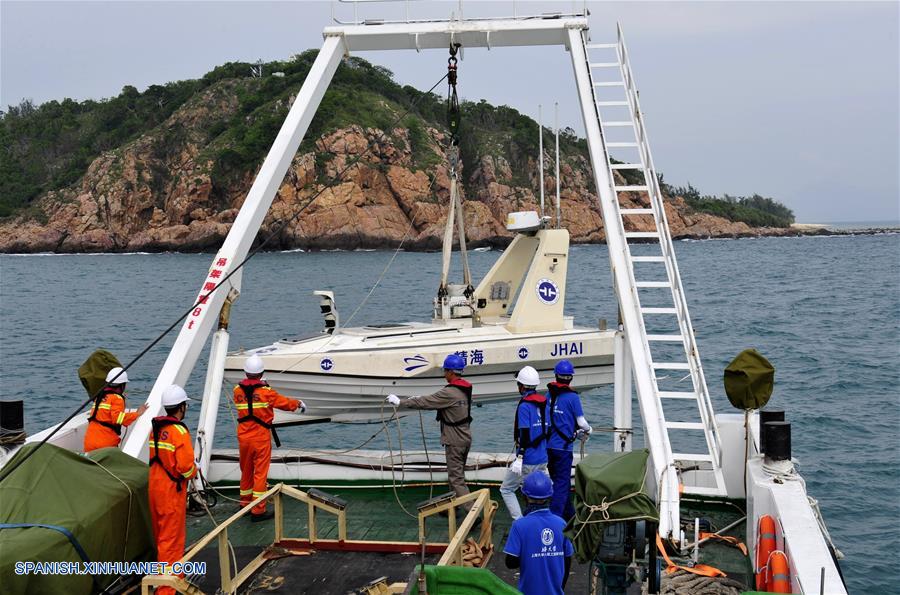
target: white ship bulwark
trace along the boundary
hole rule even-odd
[[[318,421],[356,421],[380,417],[385,395],[415,396],[432,393],[445,385],[441,363],[448,354],[457,353],[467,361],[465,376],[472,382],[474,404],[518,398],[513,375],[525,364],[538,369],[543,383],[553,380],[553,367],[560,359],[569,359],[577,368],[579,388],[586,389],[613,383],[614,331],[576,327],[572,318],[563,314],[569,240],[566,229],[542,229],[540,223],[518,229],[521,218],[510,218],[510,228],[521,231],[478,286],[451,285],[435,299],[434,318],[431,323],[413,322],[340,329],[332,295],[322,291],[326,330],[310,337],[276,342],[272,345],[229,354],[225,364],[225,379],[235,383],[244,377],[243,362],[252,354],[264,359],[268,384],[283,394],[303,399],[308,408],[304,415],[277,411],[276,424]]]

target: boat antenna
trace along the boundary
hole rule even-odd
[[[539,104],[538,122],[539,126],[539,156],[538,160],[539,166],[540,201],[540,211],[541,217],[543,217],[545,200],[544,192],[543,143],[542,111],[542,105]]]
[[[560,186],[560,164],[559,141],[558,103],[559,102],[555,102],[555,141],[556,149],[555,154],[556,168],[555,172],[556,182],[556,227],[558,230],[561,226]]]

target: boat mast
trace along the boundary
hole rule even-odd
[[[544,161],[543,156],[543,137],[542,114],[542,105],[539,104],[538,122],[539,124],[539,157],[538,155],[539,171],[540,199],[540,214],[543,219],[545,209],[544,208],[545,203],[544,182],[544,170],[543,165]]]
[[[559,134],[558,111],[558,102],[555,102],[555,157],[556,167],[555,171],[556,183],[556,227],[558,230],[561,226],[560,186],[560,171]]]

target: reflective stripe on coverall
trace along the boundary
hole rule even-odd
[[[239,385],[234,388],[234,400],[238,413],[238,438],[241,475],[240,490],[241,505],[245,506],[267,490],[267,480],[272,450],[270,429],[252,420],[240,421],[249,415],[249,405],[243,388]],[[258,379],[246,379],[241,381],[241,385],[253,388],[253,413],[262,423],[271,424],[274,419],[274,409],[293,411],[299,407],[299,400],[289,398],[280,394]],[[251,512],[256,515],[266,513],[266,502],[253,508]]]
[[[194,463],[194,453],[189,432],[175,418],[163,417],[155,420],[161,422],[172,421],[160,429],[158,443],[154,441],[151,433],[149,455],[151,460],[158,455],[159,461],[150,465],[148,492],[153,529],[157,547],[157,561],[171,564],[183,558],[186,535],[186,483],[198,473]],[[157,595],[172,595],[175,591],[167,587],[156,590]],[[183,480],[180,482],[173,481],[170,475]]]
[[[126,404],[123,395],[113,392],[107,392],[100,401],[99,407],[95,402],[90,414],[95,420],[89,421],[84,440],[84,451],[89,452],[101,448],[118,446],[120,442],[119,433],[105,424],[116,426],[130,426],[138,417],[137,412],[127,412],[125,408]]]

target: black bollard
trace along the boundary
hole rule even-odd
[[[759,411],[759,429],[760,441],[759,450],[760,454],[766,454],[766,435],[764,431],[765,423],[775,421],[785,421],[785,414],[783,410],[769,410],[763,409]]]
[[[772,421],[765,423],[764,427],[766,450],[765,457],[773,461],[791,460],[791,423],[782,421]]]

